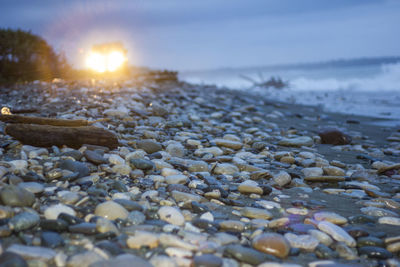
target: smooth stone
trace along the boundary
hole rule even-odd
[[[101,256],[93,251],[86,251],[74,255],[68,258],[67,265],[67,267],[85,267],[92,266],[92,264],[106,260]]]
[[[314,144],[313,140],[311,137],[305,136],[299,136],[301,137],[291,138],[282,138],[278,143],[278,145],[292,147],[311,146]]]
[[[6,251],[0,254],[0,266],[5,267],[28,267],[28,264],[23,257],[16,253]]]
[[[46,262],[53,260],[56,255],[56,252],[52,249],[36,246],[27,246],[18,244],[14,244],[7,248],[7,252],[12,252],[17,254],[21,256],[26,260],[33,259],[38,259],[42,260]]]
[[[385,259],[392,258],[393,256],[393,254],[387,250],[381,247],[367,246],[365,246],[358,249],[360,255],[366,255],[370,258]]]
[[[361,237],[357,239],[357,247],[369,246],[380,247],[384,247],[384,241],[376,237],[372,236],[368,236],[364,237]]]
[[[177,267],[177,263],[171,258],[167,256],[163,255],[155,255],[150,259],[150,263],[155,267]],[[129,267],[131,266],[126,266]]]
[[[83,154],[78,150],[74,150],[76,149],[72,150],[61,153],[61,156],[67,157],[71,157],[78,161],[82,158]]]
[[[94,223],[90,223],[85,222],[81,223],[68,226],[68,230],[72,233],[78,233],[88,235],[92,235],[97,233],[97,225]]]
[[[358,257],[357,252],[358,251],[353,248],[349,248],[346,244],[342,242],[338,242],[337,244],[336,242],[335,250],[341,258],[343,258],[347,260],[356,260]]]
[[[208,164],[206,162],[197,160],[192,160],[188,162],[188,171],[191,172],[208,172]]]
[[[72,208],[63,204],[55,204],[57,205],[53,205],[45,209],[44,214],[45,218],[49,220],[56,220],[58,217],[60,213],[65,213],[75,217],[76,213]]]
[[[350,247],[354,247],[356,246],[356,242],[353,237],[352,237],[345,231],[340,227],[330,222],[326,221],[323,221],[318,223],[318,228],[322,231],[328,234],[334,239],[340,242],[343,242]]]
[[[20,187],[34,194],[38,194],[43,192],[44,190],[44,185],[40,183],[34,182],[22,182],[18,184],[18,187]]]
[[[155,165],[152,161],[144,159],[132,158],[129,161],[129,163],[133,170],[134,169],[140,169],[146,171],[152,170],[155,169]]]
[[[341,182],[346,180],[347,179],[343,176],[312,176],[308,177],[304,177],[304,180],[310,182],[319,182],[336,183]]]
[[[377,217],[398,217],[400,216],[396,213],[386,209],[374,207],[363,207],[365,208],[361,208],[361,212],[367,215]]]
[[[17,232],[29,229],[35,226],[39,223],[40,219],[39,215],[35,212],[33,211],[29,211],[31,212],[23,212],[18,214],[12,218],[10,220],[8,224],[10,228],[11,229],[16,232]]]
[[[281,187],[286,185],[290,183],[291,181],[291,177],[288,173],[284,171],[280,171],[279,173],[274,175],[273,178],[274,181]]]
[[[27,206],[28,207],[32,206],[35,201],[35,195],[31,192],[28,191],[23,188],[13,185],[6,185],[1,188],[0,193],[0,199],[3,204],[7,206],[18,207],[23,207]]]
[[[79,201],[81,197],[81,196],[78,192],[64,191],[60,191],[56,193],[58,198],[63,204],[72,205]]]
[[[400,226],[400,218],[394,217],[382,217],[378,219],[378,223],[382,224],[386,224],[391,225]]]
[[[241,149],[243,145],[241,142],[235,141],[224,139],[214,139],[213,142],[218,146],[220,146],[237,150]]]
[[[265,233],[255,237],[252,241],[252,247],[262,252],[273,255],[280,258],[285,258],[288,256],[290,249],[290,245],[288,241],[281,235],[274,233]]]
[[[182,192],[175,190],[171,192],[171,196],[178,202],[194,202],[192,201],[199,202],[204,202],[205,200],[206,199],[198,195],[189,193]]]
[[[223,262],[221,258],[216,256],[212,254],[202,254],[204,255],[195,256],[193,260],[193,267],[218,267],[222,266]]]
[[[235,244],[236,245],[233,244],[226,246],[224,251],[224,255],[235,258],[236,259],[241,262],[244,262],[253,265],[258,265],[266,261],[274,261],[277,259],[276,258],[264,253],[258,251],[254,249]]]
[[[143,209],[142,204],[141,206],[138,202],[127,199],[117,198],[118,199],[114,199],[113,201],[123,206],[126,210],[131,211],[142,211]]]
[[[108,160],[103,157],[102,155],[94,151],[86,149],[84,152],[84,155],[87,160],[88,161],[96,165],[104,164],[108,163]]]
[[[388,245],[387,245],[386,249],[390,252],[392,253],[396,253],[400,252],[400,242],[396,242],[392,243]]]
[[[328,167],[323,167],[323,172],[324,170],[325,175],[332,176],[345,176],[345,173],[343,169],[333,166],[326,166]]]
[[[40,226],[42,229],[43,230],[53,231],[62,232],[67,230],[68,228],[68,224],[66,221],[59,219],[55,220],[41,220],[40,222]]]
[[[160,217],[160,219],[174,225],[180,226],[184,224],[185,220],[185,219],[181,212],[176,208],[175,207],[163,206],[158,210],[158,214]]]
[[[89,168],[85,164],[81,162],[75,161],[69,159],[67,160],[61,160],[60,163],[59,167],[62,169],[68,170],[75,173],[75,172],[79,173],[78,177],[76,178],[81,178],[89,175],[90,173],[90,172]]]
[[[101,217],[97,217],[99,218],[96,221],[96,231],[100,233],[104,233],[111,232],[117,234],[119,234],[119,231],[116,225],[111,221],[107,219]]]
[[[112,172],[122,175],[128,176],[131,172],[131,167],[129,165],[125,164],[120,164],[118,165],[114,165],[111,170],[112,170]]]
[[[129,267],[133,266],[138,267],[154,267],[152,264],[145,260],[137,256],[130,254],[122,254],[112,259],[106,260],[101,260],[90,264],[89,267]]]
[[[14,211],[12,207],[5,206],[1,206],[0,204],[0,219],[4,219],[13,217],[14,215]]]
[[[340,225],[345,224],[349,221],[344,217],[336,213],[327,211],[322,211],[314,214],[314,219],[317,221],[328,221],[334,224]]]
[[[205,154],[211,154],[215,157],[217,157],[223,155],[223,150],[222,150],[218,147],[210,147],[206,148],[200,148],[198,149],[193,153],[197,156],[203,156]]]
[[[301,171],[305,177],[316,176],[322,176],[323,174],[323,169],[319,167],[309,167],[307,168],[303,168]]]
[[[254,208],[250,207],[246,207],[240,210],[241,215],[249,218],[256,219],[264,219],[268,220],[272,218],[273,216],[270,212],[264,209]]]
[[[260,195],[264,194],[263,193],[263,189],[262,188],[258,186],[258,183],[252,180],[245,180],[244,182],[240,183],[238,187],[238,191],[243,194],[250,194],[254,193]]]
[[[314,252],[317,257],[321,259],[325,259],[334,258],[336,257],[336,252],[335,252],[327,246],[323,244],[319,244],[316,248]]]
[[[151,249],[158,247],[159,243],[159,237],[157,234],[145,231],[135,231],[135,233],[133,236],[129,236],[126,242],[127,242],[127,246],[132,249],[139,249],[142,247],[147,247]]]
[[[171,143],[166,147],[165,151],[171,155],[173,157],[178,157],[180,158],[184,156],[185,154],[185,150],[183,145],[179,143]]]
[[[115,154],[111,154],[108,158],[109,163],[112,164],[117,165],[121,165],[125,164],[125,160],[120,156]]]
[[[97,205],[95,211],[95,215],[103,217],[110,220],[114,220],[119,218],[121,219],[125,219],[128,217],[129,213],[123,206],[114,201],[107,201]]]
[[[219,225],[222,230],[234,231],[235,232],[240,232],[244,231],[245,227],[245,225],[243,222],[235,220],[224,220],[219,222]]]
[[[187,182],[188,178],[186,175],[181,174],[178,174],[174,175],[170,175],[165,177],[165,182],[168,184],[185,184]]]
[[[309,234],[315,238],[319,240],[319,242],[329,247],[333,242],[332,238],[330,236],[323,232],[318,230],[310,229],[312,230],[308,230],[308,234]]]
[[[344,133],[337,129],[327,129],[320,132],[319,131],[319,135],[321,139],[321,143],[323,144],[342,145],[346,145],[350,143],[351,143],[352,139],[349,135],[344,134]]]
[[[46,247],[53,248],[59,247],[60,246],[64,244],[64,241],[60,234],[59,234],[55,232],[42,232],[41,235],[41,244]]]
[[[151,154],[159,151],[163,149],[162,148],[161,144],[153,140],[149,139],[143,139],[145,140],[141,140],[137,141],[136,145],[138,149],[141,149],[145,151],[146,153]]]
[[[297,235],[290,233],[286,233],[284,236],[288,241],[291,247],[303,249],[308,251],[312,251],[318,246],[319,242],[319,240],[310,235]]]
[[[232,175],[235,173],[239,172],[239,170],[235,165],[227,163],[219,163],[221,164],[217,164],[213,171],[215,174],[219,174]]]
[[[11,164],[12,169],[15,170],[22,171],[28,168],[28,162],[25,160],[13,160],[8,162],[10,164]]]

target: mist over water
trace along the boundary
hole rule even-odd
[[[212,84],[222,87],[227,87],[234,90],[250,90],[276,100],[292,103],[321,106],[324,110],[343,113],[369,116],[394,120],[388,124],[396,125],[400,123],[400,62],[391,64],[375,64],[340,67],[336,66],[316,67],[309,68],[292,66],[279,69],[267,68],[225,69],[210,71],[186,72],[181,73],[181,78],[189,82],[205,84]],[[246,77],[259,82],[266,81],[273,76],[278,76],[285,80],[289,81],[289,87],[281,90],[252,87],[252,84]]]

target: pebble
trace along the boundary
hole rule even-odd
[[[140,149],[144,150],[146,153],[151,154],[159,151],[163,149],[162,148],[161,144],[153,140],[149,139],[146,139],[142,140],[138,140],[136,144],[137,148]]]
[[[233,245],[233,244],[225,247],[224,251],[224,255],[235,258],[241,262],[242,262],[253,265],[258,265],[264,262],[269,261],[274,261],[274,258],[273,258],[267,254],[261,252],[250,248],[239,245]]]
[[[43,245],[45,247],[51,248],[55,248],[60,246],[64,244],[64,241],[62,237],[58,233],[54,232],[42,232],[41,235],[41,245]]]
[[[74,255],[68,258],[67,265],[69,267],[89,267],[98,262],[104,261],[105,259],[97,253],[93,251],[86,251]]]
[[[43,192],[44,190],[44,185],[40,183],[34,182],[22,182],[18,184],[18,187],[20,187],[34,194],[38,194]]]
[[[307,168],[303,168],[301,171],[305,177],[316,176],[322,176],[324,171],[323,170],[322,168],[318,167],[311,167]]]
[[[346,218],[336,213],[327,211],[322,211],[314,214],[314,219],[317,221],[327,221],[337,225],[342,225],[347,223],[348,221]]]
[[[238,185],[238,191],[243,194],[249,194],[253,193],[261,195],[263,194],[263,190],[262,188],[258,186],[258,183],[252,180],[247,180]]]
[[[155,169],[155,165],[152,161],[144,159],[140,159],[132,158],[129,160],[130,166],[134,169],[141,169],[139,170],[149,171]]]
[[[133,263],[135,267],[152,267],[156,266],[169,267],[168,265],[153,265],[147,261],[135,255],[129,254],[122,254],[112,259],[106,260],[103,259],[92,263],[88,266],[91,267],[129,267],[133,265]],[[174,267],[176,266],[172,266],[170,267]]]
[[[10,252],[7,251],[0,254],[0,266],[7,267],[28,267],[28,263],[25,261],[23,257],[16,253]]]
[[[29,246],[17,244],[14,244],[7,248],[7,252],[10,252],[18,254],[26,260],[33,259],[37,259],[42,260],[46,262],[53,260],[56,255],[56,252],[52,249],[43,247],[35,246]]]
[[[185,219],[181,212],[176,208],[175,207],[163,206],[158,210],[158,214],[160,217],[160,219],[165,221],[169,223],[174,225],[181,226],[184,224],[185,220]]]
[[[53,205],[45,209],[44,214],[45,218],[49,220],[53,220],[57,219],[60,213],[65,213],[69,215],[74,216],[76,215],[76,213],[73,209],[66,205],[62,204],[55,204],[57,205]]]
[[[202,254],[204,255],[195,256],[193,260],[193,266],[196,267],[218,267],[222,266],[223,262],[221,258],[212,254]]]
[[[16,215],[12,218],[10,220],[8,224],[10,228],[11,229],[16,232],[18,232],[26,230],[31,228],[35,226],[39,223],[40,219],[39,215],[36,212],[32,211],[25,211],[27,212],[22,212]]]
[[[361,208],[361,212],[367,215],[377,217],[398,217],[400,216],[396,213],[386,209],[374,207],[364,207],[366,208]]]
[[[394,217],[382,217],[380,218],[379,218],[378,222],[381,224],[387,224],[391,225],[400,226],[400,218]]]
[[[289,243],[291,247],[303,249],[309,251],[314,251],[314,249],[318,246],[319,242],[319,240],[310,235],[297,235],[290,233],[286,233],[284,236]]]
[[[67,160],[61,160],[59,165],[61,169],[69,170],[70,171],[75,173],[76,171],[78,174],[78,178],[81,178],[89,175],[90,174],[90,170],[89,169],[85,164],[81,162],[75,161],[69,159]]]
[[[24,189],[24,188],[13,185],[4,185],[0,190],[0,199],[3,204],[7,206],[16,207],[28,207],[32,206],[35,201],[35,195],[27,190]]]
[[[231,231],[240,232],[244,231],[245,227],[245,225],[243,222],[235,220],[224,220],[220,222],[219,221],[219,225],[221,229]]]
[[[119,218],[122,219],[126,219],[128,216],[129,212],[121,205],[114,201],[107,201],[97,205],[94,213],[98,216],[103,217],[110,220],[114,220]]]
[[[185,184],[187,182],[188,178],[186,175],[178,174],[174,174],[176,175],[170,175],[165,177],[165,182],[168,184]]]
[[[171,143],[166,147],[165,151],[171,155],[173,157],[183,157],[185,154],[185,150],[182,144],[178,143]]]
[[[241,215],[249,218],[256,219],[265,219],[267,220],[272,218],[273,216],[270,212],[264,209],[255,208],[249,207],[245,207],[240,211]]]
[[[392,258],[393,256],[393,254],[385,249],[380,247],[369,246],[365,246],[360,248],[359,249],[359,253],[362,255],[366,255],[371,258],[384,259]]]
[[[87,160],[92,163],[96,165],[105,164],[108,162],[102,155],[94,151],[86,149],[84,152],[84,155]]]
[[[337,129],[327,129],[318,133],[321,139],[321,143],[324,144],[341,145],[345,145],[351,143],[352,140],[351,137],[345,134],[339,130]]]
[[[265,233],[255,237],[252,241],[252,247],[262,252],[270,254],[280,258],[286,258],[289,254],[290,249],[290,245],[286,238],[281,235],[273,233]]]
[[[282,171],[277,174],[273,176],[273,180],[280,186],[284,186],[290,183],[291,181],[291,177],[287,172],[283,171]]]
[[[243,145],[241,142],[235,141],[224,139],[213,139],[214,143],[218,146],[220,146],[237,150],[241,149]]]
[[[318,223],[318,228],[322,231],[328,234],[334,239],[338,241],[343,242],[350,247],[354,247],[356,246],[356,242],[353,237],[351,237],[348,233],[338,226],[330,222],[326,221],[323,221]]]
[[[217,174],[221,174],[232,175],[238,172],[239,172],[239,170],[235,165],[227,163],[220,163],[222,164],[217,164],[217,165],[214,169],[214,173]]]
[[[278,145],[292,147],[300,147],[304,146],[309,147],[313,145],[314,143],[312,138],[307,136],[299,136],[301,137],[291,138],[282,138],[278,143]]]
[[[129,236],[127,240],[127,244],[129,248],[134,249],[139,249],[144,246],[151,248],[149,249],[155,248],[158,246],[159,242],[159,238],[157,234],[152,233],[144,231],[135,231],[135,233],[133,236]]]
[[[325,233],[318,230],[313,229],[309,229],[311,230],[308,230],[308,233],[315,238],[321,243],[329,247],[333,242],[332,238],[328,235]]]

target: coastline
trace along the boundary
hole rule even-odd
[[[41,186],[41,191],[35,193],[35,204],[23,205],[23,210],[38,215],[36,223],[20,231],[20,235],[33,235],[42,240],[38,247],[43,248],[43,220],[54,219],[45,212],[56,204],[71,207],[73,216],[90,224],[91,234],[73,227],[62,230],[64,244],[50,248],[52,252],[65,254],[64,262],[74,267],[79,256],[94,265],[96,258],[109,266],[118,262],[107,246],[98,245],[100,241],[106,241],[121,249],[120,254],[134,255],[155,266],[161,260],[181,266],[189,266],[207,254],[212,262],[222,262],[227,266],[246,264],[256,266],[264,262],[282,262],[304,265],[326,259],[336,264],[340,263],[364,266],[378,262],[387,264],[398,263],[399,250],[388,252],[389,237],[398,236],[398,226],[378,222],[383,217],[398,218],[400,205],[400,167],[396,167],[400,156],[400,127],[376,125],[384,119],[371,117],[325,112],[320,107],[274,101],[253,93],[182,83],[106,86],[99,84],[94,87],[86,84],[61,82],[53,84],[30,84],[19,87],[21,91],[5,91],[0,97],[1,104],[14,108],[37,108],[36,115],[69,119],[85,119],[90,121],[107,117],[110,122],[98,122],[93,125],[108,129],[116,134],[120,141],[120,147],[103,153],[104,163],[96,164],[86,158],[86,147],[78,150],[50,148],[43,149],[24,146],[14,139],[4,134],[4,124],[1,123],[1,165],[5,170],[1,177],[1,197],[7,184],[16,189],[21,182],[29,192]],[[327,128],[336,128],[353,139],[350,144],[336,146],[321,143],[319,133]],[[98,212],[99,205],[121,198],[117,210],[127,210],[123,222],[131,220],[131,224],[117,223],[115,218]],[[90,175],[68,180],[74,169],[62,173],[60,161],[69,159],[87,166]],[[269,240],[265,233],[279,234],[279,244],[285,248],[272,255],[264,252]],[[342,241],[336,235],[342,232],[324,232],[318,214],[348,233]],[[9,251],[19,232],[3,230],[3,250]],[[385,248],[362,249],[361,236],[381,241]],[[305,180],[313,170],[323,177],[337,177],[337,182],[322,181],[312,182]],[[36,188],[25,179],[28,170],[39,170],[39,174],[43,179],[34,180]],[[330,236],[331,244],[322,246],[323,242],[308,231],[317,230]],[[106,257],[82,246],[85,237],[91,246],[102,250]],[[102,237],[99,225],[115,233],[109,239]],[[76,202],[62,197],[61,191],[67,191],[77,198]],[[5,228],[9,227],[9,221],[16,220],[14,213],[7,213]],[[27,259],[27,255],[18,247],[11,250]],[[163,214],[163,207],[174,208],[169,217]],[[50,179],[49,172],[61,172],[60,177]],[[78,234],[76,247],[70,248],[74,235]],[[35,258],[50,264],[55,261],[53,256],[49,259]],[[2,197],[4,210],[12,206]],[[257,236],[267,244],[254,244]],[[309,241],[297,241],[304,234]],[[16,214],[21,214],[21,208],[13,207]],[[35,247],[33,243],[25,242],[24,246]],[[164,233],[172,239],[160,239]],[[77,204],[85,198],[84,207]],[[319,257],[323,248],[325,258]],[[144,144],[151,138],[151,146]],[[306,142],[297,140],[306,136]],[[196,207],[192,201],[201,203]]]

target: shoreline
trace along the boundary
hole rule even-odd
[[[1,249],[20,255],[24,261],[53,265],[56,260],[68,266],[121,266],[134,262],[149,266],[208,264],[212,266],[259,266],[263,263],[292,263],[296,266],[307,266],[322,260],[359,266],[382,264],[393,266],[399,265],[400,242],[389,237],[399,238],[400,176],[400,128],[393,126],[376,126],[377,118],[327,112],[318,107],[274,101],[253,93],[185,83],[175,83],[107,86],[60,82],[51,84],[31,84],[20,86],[20,91],[4,90],[0,98],[1,104],[20,109],[38,109],[32,115],[94,121],[109,117],[108,122],[96,122],[94,126],[107,129],[118,136],[120,146],[116,150],[84,146],[79,149],[61,148],[37,148],[23,145],[4,133],[4,123],[0,123],[0,210],[4,216],[0,222]],[[335,128],[352,138],[351,143],[343,145],[322,144],[320,132],[328,128]],[[35,242],[17,241],[17,235],[36,237]],[[42,232],[55,232],[49,240]],[[60,211],[70,215],[61,218]],[[117,255],[128,257],[125,261]],[[21,259],[14,255],[15,262]]]

